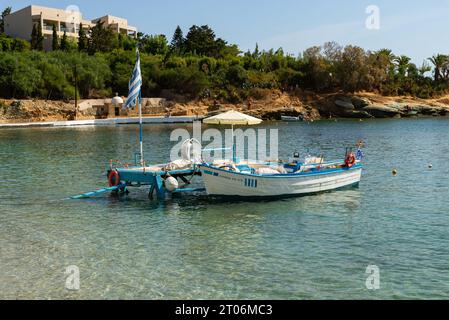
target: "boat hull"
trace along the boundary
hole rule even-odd
[[[361,180],[362,166],[358,165],[352,168],[339,169],[320,172],[302,174],[276,175],[265,176],[261,175],[252,175],[232,172],[208,166],[202,166],[200,167],[207,194],[211,195],[220,196],[249,197],[270,197],[297,196],[324,192],[338,189],[358,184]]]
[[[284,121],[301,121],[303,120],[299,117],[287,116],[281,116],[281,120]]]

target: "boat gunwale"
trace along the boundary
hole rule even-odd
[[[223,172],[240,175],[246,177],[269,178],[295,178],[309,176],[314,176],[330,174],[337,173],[341,173],[363,169],[363,164],[357,164],[350,168],[342,168],[338,169],[324,170],[320,172],[301,172],[297,173],[277,174],[270,174],[264,175],[248,173],[244,173],[226,170],[212,166],[208,164],[199,165],[201,171],[201,167],[217,170]]]

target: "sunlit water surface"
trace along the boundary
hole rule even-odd
[[[162,202],[147,200],[147,189],[133,190],[126,198],[116,199],[106,195],[87,200],[62,200],[68,196],[103,187],[106,183],[105,172],[109,159],[130,160],[137,147],[137,126],[52,129],[7,129],[0,132],[0,298],[13,299],[242,299],[348,299],[449,298],[449,119],[424,119],[420,120],[389,120],[300,123],[267,123],[257,128],[279,129],[280,156],[286,158],[295,150],[322,153],[328,158],[342,157],[346,147],[361,139],[366,141],[365,171],[359,188],[305,197],[263,202],[224,202],[202,196],[182,196]],[[146,158],[153,163],[165,162],[174,143],[169,141],[171,131],[184,125],[146,125],[144,131]],[[66,267],[74,264],[80,269],[80,291],[66,290]],[[367,265],[377,265],[380,269],[380,290],[372,291],[366,288]],[[394,167],[399,172],[395,178],[391,172]]]

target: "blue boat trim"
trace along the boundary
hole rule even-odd
[[[199,192],[203,192],[207,190],[204,188],[179,188],[181,189],[176,189],[171,193],[182,193]]]
[[[90,192],[70,197],[70,199],[74,200],[92,197],[95,196],[105,193],[114,191],[126,188],[126,184],[120,184],[120,185],[112,187],[105,188]]]
[[[275,201],[280,199],[297,198],[309,196],[313,195],[329,193],[337,191],[342,191],[348,189],[357,188],[361,182],[355,182],[355,183],[337,188],[332,190],[314,192],[297,194],[285,194],[272,196],[268,195],[254,196],[229,195],[210,194],[209,196],[213,197],[217,200],[218,199],[222,199],[225,201],[250,201],[260,202],[262,198],[265,201]]]
[[[270,178],[290,178],[306,176],[312,176],[323,175],[348,171],[352,171],[360,169],[363,169],[363,165],[359,164],[355,165],[350,168],[345,168],[337,169],[325,170],[314,172],[303,172],[299,173],[281,174],[259,175],[255,174],[243,173],[231,171],[226,170],[219,168],[206,164],[202,164],[200,167],[208,168],[222,172],[230,173],[238,175],[247,177]]]

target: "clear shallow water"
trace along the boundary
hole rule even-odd
[[[68,196],[102,187],[106,184],[105,172],[108,160],[130,158],[136,148],[137,127],[130,126],[65,129],[11,129],[0,132],[0,298],[139,299],[325,299],[364,299],[449,298],[449,119],[425,119],[421,120],[380,120],[360,122],[350,121],[285,124],[265,124],[259,128],[278,128],[281,144],[280,156],[287,157],[295,150],[321,151],[329,158],[341,157],[346,146],[360,139],[365,139],[366,168],[359,188],[307,197],[265,202],[216,202],[203,197],[186,196],[161,202],[148,200],[145,190],[132,190],[129,196],[120,200],[104,196],[90,200],[74,201],[61,200]],[[172,129],[183,126],[146,125],[144,133],[148,161],[163,162],[169,157],[168,138]],[[381,289],[375,292],[365,289],[366,267],[372,263],[380,267]],[[74,264],[80,268],[80,291],[65,290],[65,268]],[[396,167],[399,173],[395,178],[390,173]],[[430,161],[434,169],[427,169]]]

